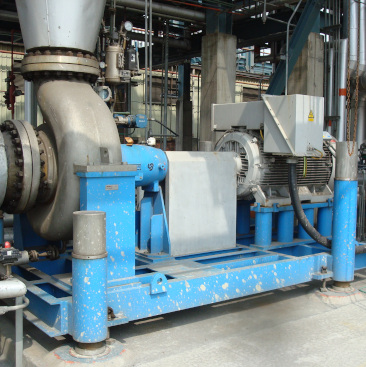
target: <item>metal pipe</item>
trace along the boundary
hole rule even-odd
[[[361,145],[366,139],[366,125],[365,127],[366,121],[366,93],[364,92],[363,92],[359,94],[358,109],[358,121],[357,126],[356,139],[358,146],[362,146]]]
[[[152,80],[152,30],[152,0],[149,0],[149,116],[149,127],[148,136],[150,136],[152,132]]]
[[[346,103],[346,98],[347,76],[347,57],[348,39],[341,39],[340,42],[339,53],[340,51],[339,62],[339,66],[338,70],[339,70],[338,80],[339,84],[338,99],[338,113],[339,117],[336,134],[337,141],[344,141],[345,139]]]
[[[178,40],[176,39],[169,39],[169,47],[174,48],[185,50],[187,50],[187,51],[191,49],[191,42],[187,39]],[[140,33],[131,32],[130,31],[129,36],[132,40],[135,40],[144,41],[145,35],[144,35]],[[163,44],[165,43],[165,39],[163,37],[153,36],[152,37],[152,42],[155,43]]]
[[[148,85],[147,78],[148,57],[148,18],[147,20],[148,14],[148,0],[144,0],[145,8],[145,31],[144,38],[145,58],[145,66],[144,64],[145,70],[144,74],[145,76],[145,80],[144,78],[145,86],[145,116],[147,116],[147,110],[148,112],[147,105],[148,96],[147,89]],[[145,140],[147,140],[148,136],[148,129],[146,129],[145,132]]]
[[[20,308],[15,311],[15,363],[16,367],[23,367],[23,308]],[[15,301],[15,305],[19,307],[23,305],[23,297],[16,297]]]
[[[328,73],[327,94],[327,115],[329,116],[333,116],[333,102],[334,74],[334,49],[330,47],[328,54],[328,62],[329,68]]]
[[[200,22],[204,23],[206,20],[205,13],[200,11],[182,8],[175,6],[168,5],[154,2],[152,5],[152,13],[156,13],[167,16],[171,17],[173,19],[177,19],[174,17],[178,16],[194,22]],[[143,10],[146,8],[144,0],[116,0],[116,4],[120,6]]]
[[[302,0],[299,0],[299,1],[289,19],[287,24],[286,37],[286,65],[285,84],[285,95],[287,95],[288,87],[288,73],[289,53],[289,30],[291,22],[298,9],[301,4]]]
[[[359,7],[358,1],[352,0],[350,0],[350,20],[351,18],[350,27],[349,41],[350,59],[351,63],[350,64],[351,69],[356,69],[357,56],[358,50],[358,5]]]
[[[50,126],[56,141],[58,161],[58,182],[53,202],[44,203],[38,205],[28,213],[28,218],[33,228],[40,236],[49,240],[65,240],[72,239],[72,212],[79,210],[79,179],[74,173],[74,164],[87,165],[97,165],[102,163],[101,148],[108,150],[110,164],[118,164],[122,161],[118,131],[114,120],[107,106],[95,92],[88,83],[80,81],[51,80],[35,83],[37,99],[46,123]]]
[[[12,12],[4,10],[1,10],[0,13],[0,20],[2,21],[11,22],[15,22],[15,23],[19,22],[18,14],[16,12]]]
[[[366,35],[365,37],[366,29],[366,5],[364,1],[361,1],[360,4],[360,64],[366,66]]]
[[[74,236],[72,259],[72,272],[73,278],[72,287],[73,309],[73,331],[72,333],[74,340],[80,344],[75,350],[80,354],[85,355],[97,355],[104,352],[105,346],[104,342],[107,337],[108,332],[107,297],[107,263],[106,240],[106,213],[101,211],[78,211],[73,213],[74,231]]]
[[[163,124],[164,122],[163,135],[163,149],[165,152],[167,145],[167,137],[166,139],[167,130],[166,125],[167,127],[167,113],[168,107],[167,109],[168,97],[168,75],[169,53],[169,21],[168,19],[166,23],[165,36],[165,61],[164,82],[164,117]]]

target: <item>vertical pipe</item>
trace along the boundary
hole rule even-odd
[[[348,150],[348,146],[347,142],[338,142],[336,146],[337,150],[336,170],[334,188],[334,208],[332,237],[333,275],[334,280],[338,286],[349,286],[349,284],[354,278],[355,254],[356,224],[357,212],[357,200],[358,176],[357,172],[358,158],[357,143],[354,152],[350,157]]]
[[[314,223],[314,209],[312,208],[308,208],[310,209],[304,209],[304,212],[309,222],[313,227]],[[299,224],[298,233],[298,238],[301,239],[311,239],[311,238],[306,232],[303,227]]]
[[[322,208],[318,208],[317,221],[317,229],[318,231],[321,235],[326,237],[331,236],[332,232],[332,207],[324,207]]]
[[[241,235],[244,234],[248,234],[250,231],[250,202],[246,200],[238,200],[237,203],[237,228],[236,232]]]
[[[364,1],[361,1],[360,4],[360,64],[362,65],[366,65],[366,39],[365,35],[366,31],[366,5]]]
[[[144,39],[145,45],[145,69],[144,76],[145,96],[145,115],[148,116],[148,84],[147,77],[148,57],[148,6],[148,0],[145,0],[145,41]],[[149,122],[149,126],[145,130],[145,140],[147,140],[149,136],[149,131],[151,122]]]
[[[357,60],[358,48],[358,10],[359,4],[357,0],[350,0],[350,21],[351,19],[350,26],[349,44],[350,56],[350,61],[352,62],[356,62]],[[351,64],[351,68],[355,69],[355,65]]]
[[[149,0],[149,137],[152,133],[152,129],[151,125],[152,119],[152,34],[153,30],[152,23],[152,0]]]
[[[73,339],[80,344],[75,349],[79,354],[86,355],[97,355],[103,353],[105,349],[104,341],[107,337],[107,264],[106,239],[106,216],[105,212],[95,211],[79,211],[73,213],[74,234],[74,238],[72,258],[72,286],[73,308]]]
[[[259,246],[266,247],[270,246],[272,239],[272,212],[256,212],[255,219],[255,245]]]
[[[366,128],[365,123],[366,123],[365,119],[366,109],[366,105],[365,101],[366,97],[366,93],[361,93],[360,91],[359,96],[358,106],[357,119],[358,121],[357,126],[356,139],[358,146],[362,146],[361,145],[366,139]]]
[[[294,223],[294,213],[291,209],[290,211],[280,211],[278,214],[278,230],[277,241],[280,242],[291,242],[293,241]]]
[[[338,83],[339,81],[338,106],[338,111],[339,119],[337,127],[337,132],[336,137],[338,141],[345,141],[346,109],[346,98],[347,76],[347,49],[348,39],[340,39],[340,45],[339,70]]]
[[[163,149],[165,152],[167,145],[167,141],[166,134],[167,136],[167,131],[166,127],[168,123],[167,118],[167,114],[168,92],[168,75],[169,69],[168,71],[169,59],[169,20],[166,20],[165,39],[165,58],[164,85],[164,119],[163,140]]]
[[[328,73],[327,94],[327,115],[329,116],[333,116],[333,96],[334,82],[333,84],[334,76],[334,49],[330,47],[328,54],[328,67],[329,65]]]
[[[3,245],[4,243],[4,215],[2,211],[0,211],[0,245]]]
[[[22,308],[15,310],[15,366],[18,367],[23,367],[23,308]],[[23,296],[20,296],[15,298],[15,305],[18,306],[23,304]]]
[[[198,106],[197,123],[197,152],[199,149],[199,139],[200,121],[200,75],[202,74],[198,73],[197,77],[198,81],[198,85],[197,90]]]

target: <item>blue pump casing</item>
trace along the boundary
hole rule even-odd
[[[136,186],[148,186],[163,180],[167,173],[168,167],[168,163],[166,155],[162,150],[155,148],[147,146],[139,145],[134,145],[130,146],[126,145],[121,145],[122,157],[123,163],[129,164],[133,164],[138,165],[140,169],[142,174],[140,180],[136,180]]]

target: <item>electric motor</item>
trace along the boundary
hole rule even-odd
[[[288,199],[288,170],[287,157],[282,155],[277,155],[263,152],[263,138],[260,131],[254,130],[252,131],[229,131],[217,142],[215,150],[225,152],[231,151],[236,153],[240,156],[242,167],[237,178],[237,194],[239,199],[244,199],[249,200],[255,196],[257,201],[267,204],[270,198],[274,203]],[[324,198],[324,195],[331,195],[328,185],[332,179],[333,175],[333,157],[326,142],[322,146],[325,154],[316,158],[300,158],[297,165],[297,170],[298,186],[303,188],[300,194],[310,201],[317,201]]]

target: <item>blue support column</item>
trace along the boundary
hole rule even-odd
[[[317,229],[320,234],[326,237],[331,236],[332,232],[332,214],[333,212],[332,207],[324,207],[318,209],[317,222]]]
[[[284,242],[288,243],[293,241],[294,233],[294,212],[289,210],[290,211],[282,211],[278,212],[278,224],[277,241],[280,242]]]
[[[238,200],[237,203],[237,229],[236,231],[238,235],[248,234],[250,231],[250,201],[244,200]]]
[[[270,246],[272,239],[272,212],[256,212],[255,221],[255,245],[266,247]]]
[[[95,343],[103,341],[107,338],[107,257],[89,260],[73,258],[72,263],[72,277],[73,281],[72,285],[73,307],[73,336],[74,340],[80,343]]]
[[[304,212],[307,218],[312,226],[314,225],[314,209],[312,208],[308,208],[310,209],[304,209]],[[301,225],[299,225],[298,228],[298,238],[301,239],[311,239],[311,237],[309,236]]]
[[[81,210],[89,210],[102,211],[106,212],[106,243],[108,255],[108,280],[113,280],[136,275],[135,274],[135,179],[140,176],[134,165],[123,165],[119,167],[120,171],[110,172],[77,172],[80,177],[80,206]]]
[[[75,350],[78,354],[90,355],[90,353],[97,355],[105,350],[104,342],[107,337],[108,328],[107,297],[107,263],[106,240],[106,213],[99,211],[78,211],[73,213],[73,237],[72,268],[72,321],[73,329],[72,334],[75,341],[79,343]]]
[[[354,149],[354,153],[350,156],[348,152],[347,142],[338,142],[336,147],[337,151],[336,172],[335,177],[334,194],[333,236],[332,245],[333,267],[333,278],[336,285],[347,286],[354,279],[355,257],[357,205],[357,190],[358,186],[357,175],[358,152],[357,147],[357,143]]]

